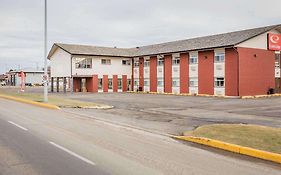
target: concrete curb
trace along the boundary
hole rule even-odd
[[[222,96],[216,95],[200,94],[195,94],[183,93],[179,94],[175,93],[168,93],[152,92],[144,92],[130,91],[126,91],[129,93],[144,94],[150,94],[165,95],[169,95],[184,96],[193,96],[206,97],[210,97],[225,98],[229,98],[234,99],[232,98],[236,99],[237,97],[237,99],[241,97],[235,96]]]
[[[152,92],[144,92],[130,91],[126,91],[129,93],[146,94],[153,94],[164,95],[168,95],[185,96],[191,96],[208,97],[224,98],[233,99],[249,99],[262,98],[277,97],[281,97],[281,94],[264,95],[247,96],[221,96],[217,95],[201,94],[188,94],[184,93],[180,94],[172,93],[168,93]]]
[[[253,157],[257,158],[274,162],[279,163],[281,164],[281,154],[273,153],[269,152],[241,146],[224,142],[216,140],[205,138],[200,137],[184,136],[173,136],[173,138],[177,139],[191,142],[208,146],[221,149],[232,152],[236,153]]]
[[[6,95],[0,94],[0,98],[8,99],[9,100],[13,100],[19,102],[33,105],[45,108],[59,110],[60,108],[58,106],[44,103],[33,101],[25,99],[15,97]]]

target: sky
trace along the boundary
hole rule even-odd
[[[114,47],[134,47],[170,41],[209,35],[276,24],[281,24],[281,0],[275,0],[177,0],[68,0],[48,0],[48,52],[55,42],[63,43],[92,45]],[[44,58],[44,0],[0,0],[0,74],[12,69],[33,68],[42,67]]]

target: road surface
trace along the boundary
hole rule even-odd
[[[54,110],[50,110],[6,100],[0,99],[0,175],[43,175],[103,175],[107,174],[120,175],[156,175],[160,174],[175,175],[187,175],[192,174],[201,175],[233,175],[265,175],[263,174],[271,175],[280,174],[281,170],[281,166],[264,161],[221,151],[216,151],[203,147],[186,144],[176,141],[167,137],[115,125],[92,119],[81,117],[60,111]]]

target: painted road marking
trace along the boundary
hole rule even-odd
[[[9,123],[15,126],[16,126],[21,129],[27,131],[28,129],[22,126],[20,126],[20,125],[15,123],[11,121],[8,121]]]
[[[73,152],[68,149],[61,146],[53,142],[49,142],[49,143],[58,148],[68,153],[73,156],[74,156],[87,163],[92,165],[96,165],[96,164],[88,159],[81,156]]]

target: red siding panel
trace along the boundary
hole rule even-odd
[[[140,58],[139,59],[139,87],[143,89],[144,85],[144,58],[142,57]]]
[[[113,92],[118,92],[118,76],[117,75],[113,75],[113,81],[112,79],[113,83]]]
[[[98,76],[96,75],[94,75],[90,78],[86,78],[86,87],[88,92],[97,92],[98,90]]]
[[[264,50],[260,49],[244,48],[238,48],[239,58],[239,83],[240,87],[239,88],[240,96],[253,95],[262,95],[267,94],[268,89],[270,88],[274,88],[275,86],[275,52],[273,51]]]
[[[108,92],[108,75],[103,75],[102,84],[103,88],[103,92]]]
[[[92,78],[92,91],[94,92],[98,92],[98,75],[93,75]]]
[[[164,92],[169,93],[173,92],[172,91],[172,55],[166,55],[164,58]]]
[[[92,84],[93,84],[92,78],[86,78],[86,86],[87,92],[93,92]]]
[[[189,54],[187,53],[182,53],[184,54],[180,54],[180,93],[188,93],[189,91],[189,87],[188,89],[189,85]]]
[[[230,49],[225,49],[225,95],[228,96],[239,96],[238,91],[238,54],[236,50],[232,48]]]
[[[157,58],[155,55],[154,57],[150,57],[150,91],[153,92],[157,92]]]
[[[122,75],[122,90],[123,92],[127,92],[127,75]]]
[[[76,92],[78,91],[79,93],[81,90],[81,78],[73,78],[73,91]]]
[[[203,51],[198,53],[199,64],[198,67],[198,93],[201,94],[206,94],[213,95],[214,93],[214,52],[213,50],[211,51]]]

